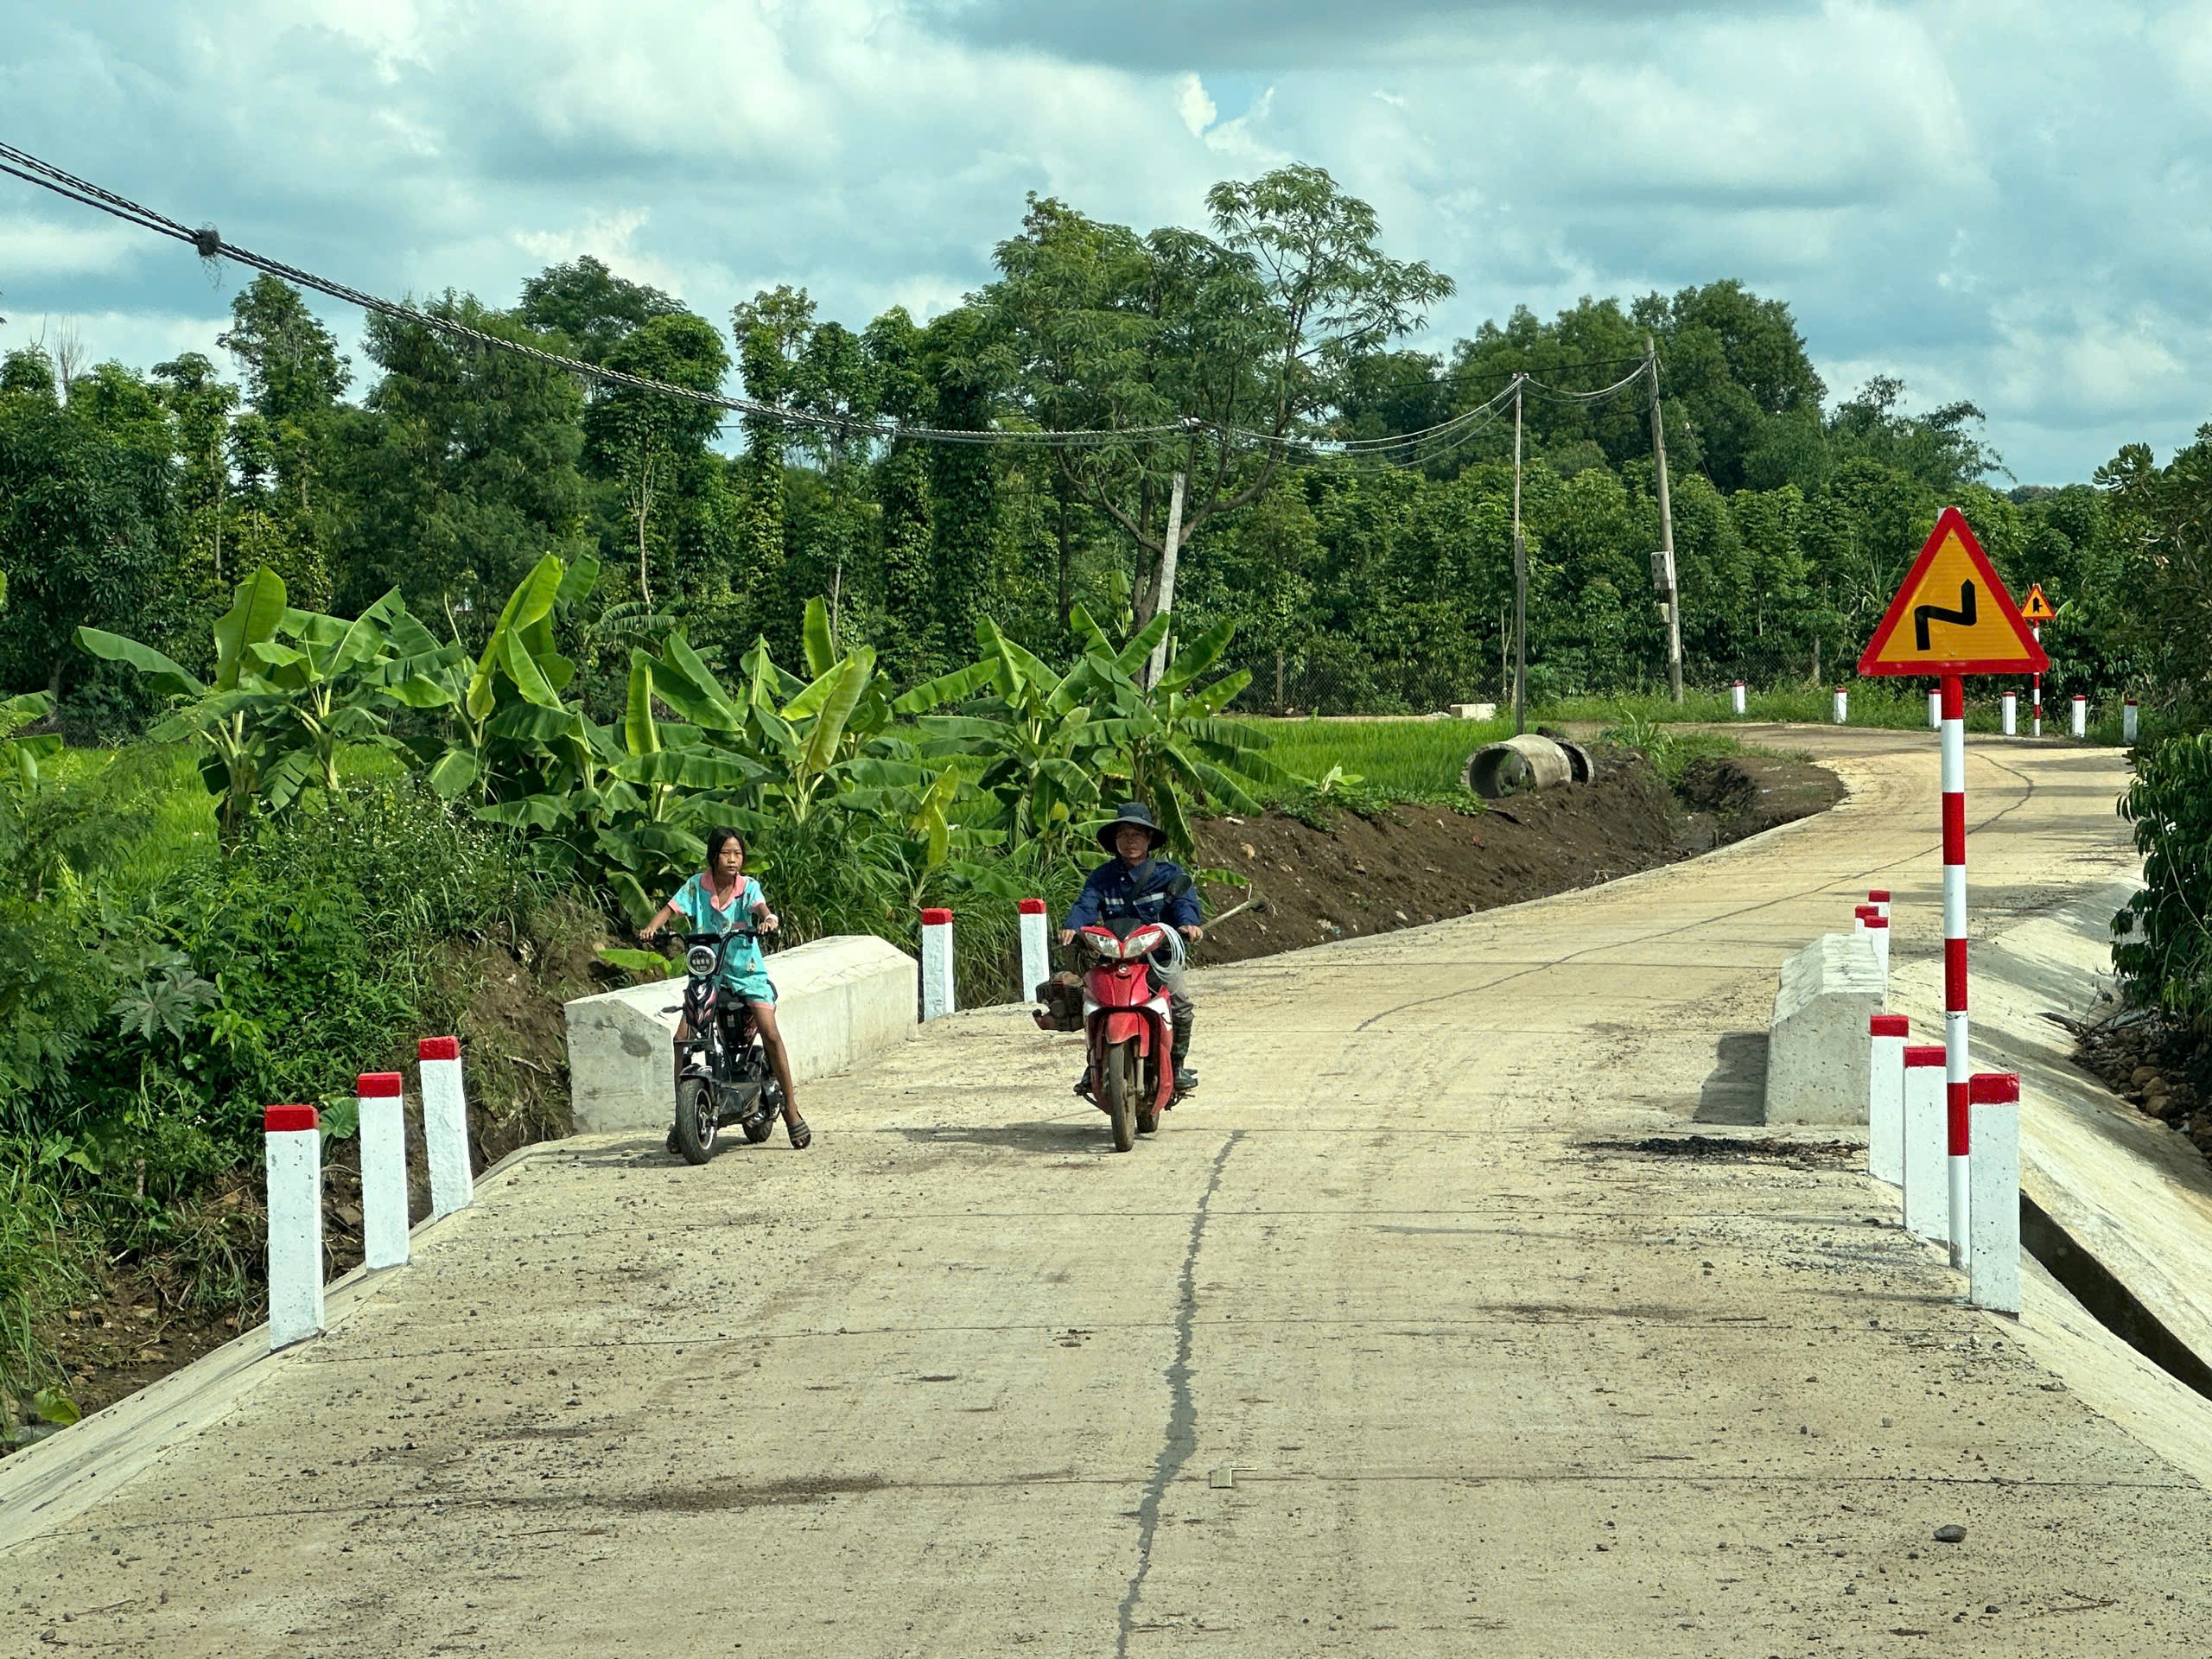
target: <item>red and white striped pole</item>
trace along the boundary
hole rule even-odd
[[[921,1019],[926,1022],[956,1012],[953,944],[953,912],[947,908],[930,907],[921,910]]]
[[[372,1270],[404,1265],[409,1261],[408,1196],[401,1073],[395,1072],[360,1074],[357,1085],[365,1265]]]
[[[1941,761],[1944,947],[1946,1088],[1949,1165],[1949,1238],[1954,1265],[1964,1266],[1969,1201],[1969,1143],[1970,1140],[1964,728],[1962,678],[1956,674],[1943,677]]]
[[[1031,1001],[1039,995],[1039,987],[1051,977],[1046,902],[1040,899],[1025,898],[1018,901],[1021,971],[1021,1001]]]
[[[1885,984],[1890,964],[1890,925],[1888,918],[1872,912],[1865,919],[1864,929],[1872,944],[1877,960],[1884,976]],[[1874,907],[1867,906],[1871,912]]]
[[[1741,718],[1746,712],[1746,689],[1745,682],[1739,679],[1733,682],[1731,689],[1732,708],[1733,715]]]
[[[2042,734],[2042,694],[2041,674],[2039,669],[2032,676],[2032,715],[2031,735],[2039,738]],[[2032,624],[2031,633],[2038,648],[2040,640],[2040,624]]]
[[[1971,1229],[1968,1248],[1971,1304],[2017,1315],[2020,1312],[2018,1134],[2019,1077],[2013,1073],[1976,1074],[1970,1084],[1973,1150]]]
[[[418,1056],[425,1153],[430,1178],[432,1217],[442,1217],[473,1203],[473,1177],[462,1069],[457,1038],[448,1036],[419,1039]]]
[[[1891,918],[1891,892],[1887,889],[1872,889],[1867,891],[1866,900],[1876,908],[1878,913],[1886,920]]]
[[[268,1273],[270,1347],[275,1351],[320,1334],[324,1325],[321,1171],[319,1115],[313,1105],[292,1104],[268,1107],[264,1112]]]

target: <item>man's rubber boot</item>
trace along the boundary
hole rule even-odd
[[[1195,1090],[1198,1083],[1198,1074],[1187,1066],[1186,1058],[1190,1048],[1195,1010],[1187,1007],[1171,1009],[1171,1059],[1175,1078],[1174,1095],[1179,1097]]]

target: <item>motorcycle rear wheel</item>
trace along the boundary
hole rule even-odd
[[[686,1077],[677,1086],[675,1135],[678,1151],[689,1164],[702,1165],[711,1158],[718,1130],[718,1115],[711,1088],[704,1078]]]
[[[1139,1065],[1133,1039],[1108,1046],[1103,1058],[1105,1101],[1111,1125],[1114,1150],[1128,1153],[1135,1145],[1136,1128],[1135,1097],[1138,1090]]]

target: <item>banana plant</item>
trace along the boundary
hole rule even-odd
[[[433,790],[446,799],[470,798],[485,807],[544,791],[556,774],[588,766],[590,736],[582,716],[561,700],[576,670],[555,645],[555,626],[597,585],[601,566],[589,556],[571,566],[547,553],[512,593],[481,652],[472,656],[458,639],[442,643],[410,615],[392,620],[393,658],[383,677],[386,696],[412,709],[444,711],[448,729],[442,735],[410,741]]]
[[[60,750],[63,739],[57,734],[45,734],[27,737],[14,735],[24,726],[47,717],[52,711],[54,699],[47,693],[31,693],[0,699],[0,775],[26,795],[36,789],[41,780],[40,763]]]
[[[270,645],[288,618],[305,615],[288,610],[284,585],[274,571],[264,566],[237,586],[231,607],[213,624],[216,663],[213,679],[205,683],[156,649],[120,635],[79,626],[76,638],[87,652],[136,668],[157,693],[182,702],[150,734],[161,741],[189,741],[201,750],[200,768],[209,791],[218,798],[219,831],[226,841],[234,837],[264,787],[264,772],[270,763],[270,688],[260,680],[261,649]],[[287,769],[288,801],[297,795],[298,766]]]

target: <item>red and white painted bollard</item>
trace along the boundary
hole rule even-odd
[[[1907,1230],[1923,1238],[1942,1242],[1948,1238],[1947,1131],[1944,1079],[1945,1050],[1941,1045],[1907,1045],[1904,1050],[1904,1224]]]
[[[461,1062],[456,1037],[423,1038],[417,1043],[424,1146],[430,1179],[432,1217],[442,1217],[473,1203],[473,1175]]]
[[[1739,679],[1732,683],[1731,691],[1732,710],[1736,716],[1740,717],[1746,714],[1746,689],[1745,682]]]
[[[1973,1305],[2018,1315],[2020,1310],[2019,1236],[2018,1116],[2019,1079],[2016,1073],[1982,1073],[1970,1079],[1972,1180],[1967,1256],[1970,1278],[1969,1300]]]
[[[1839,685],[1834,692],[1833,715],[1834,723],[1840,725],[1847,724],[1847,694],[1845,687]]]
[[[2122,717],[2122,739],[2124,746],[2133,747],[2137,741],[2139,728],[2139,708],[2137,699],[2130,696],[2124,702]]]
[[[1866,936],[1870,941],[1878,964],[1886,980],[1889,953],[1888,921],[1877,905],[1871,902],[1854,907],[1854,932]]]
[[[1955,1264],[1963,1265],[1968,1194],[1969,1081],[1963,688],[1961,676],[1944,677],[1941,772],[1943,887],[1946,1087],[1950,1194],[1948,1233]]]
[[[931,907],[920,911],[921,1019],[927,1021],[956,1013],[953,944],[953,912],[948,908]]]
[[[1891,892],[1887,889],[1869,889],[1866,894],[1866,901],[1876,908],[1878,913],[1886,920],[1891,918]]]
[[[2077,693],[2071,697],[2070,734],[2077,740],[2086,736],[2086,697],[2084,694]]]
[[[311,1104],[269,1106],[264,1112],[268,1269],[270,1347],[275,1351],[320,1334],[324,1324],[321,1175],[319,1114]]]
[[[1051,977],[1046,905],[1040,899],[1024,899],[1018,901],[1021,970],[1021,1001],[1030,1001],[1039,996],[1039,987]]]
[[[1883,1014],[1870,1016],[1870,1071],[1868,1165],[1870,1175],[1895,1186],[1903,1187],[1904,1177],[1904,1050],[1910,1036],[1910,1023],[1904,1015]]]
[[[372,1270],[404,1265],[409,1260],[409,1207],[401,1073],[361,1073],[357,1084],[365,1265]]]
[[[2000,728],[2003,735],[2009,737],[2017,735],[2017,694],[2010,690],[2000,694]]]
[[[1942,700],[1940,690],[1931,689],[1928,693],[1928,710],[1929,728],[1932,730],[1940,730],[1942,719]]]

